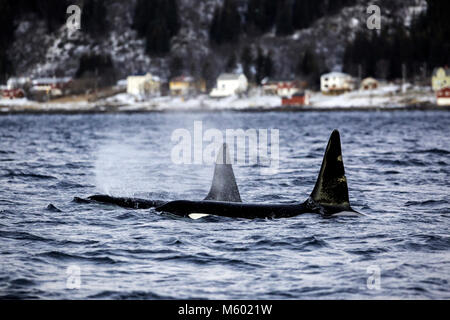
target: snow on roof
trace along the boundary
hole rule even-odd
[[[150,79],[155,82],[161,82],[161,81],[160,77],[153,75],[149,73],[145,73],[147,74],[142,74],[136,75],[136,74],[128,76],[127,78],[127,82],[130,78],[141,78]]]
[[[285,79],[269,78],[265,78],[260,82],[263,84],[270,84],[287,83],[291,83],[298,82],[298,80],[296,79]]]
[[[228,73],[224,73],[219,76],[218,80],[237,80],[244,74],[236,74]]]
[[[352,77],[349,75],[344,73],[338,72],[333,72],[326,74],[322,75],[322,77],[329,77],[331,78],[336,77]]]
[[[73,79],[69,77],[66,77],[62,78],[37,78],[32,80],[32,83],[33,85],[38,84],[47,84],[62,83],[66,83],[72,80]]]

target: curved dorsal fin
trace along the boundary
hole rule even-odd
[[[221,201],[230,202],[241,202],[240,194],[236,182],[233,170],[231,163],[227,145],[225,142],[219,152],[216,162],[213,180],[212,185],[210,191],[205,200]]]
[[[349,199],[347,181],[345,173],[341,149],[340,135],[338,130],[334,130],[329,140],[320,171],[319,176],[314,189],[311,195],[311,199],[316,203],[327,208],[334,208],[340,210],[352,210],[350,206]]]

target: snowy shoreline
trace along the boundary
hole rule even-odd
[[[135,97],[125,93],[120,93],[111,97],[92,102],[84,100],[68,100],[64,102],[51,102],[41,103],[22,99],[10,100],[0,99],[0,114],[35,113],[94,113],[169,112],[211,112],[215,111],[272,112],[349,111],[371,111],[375,110],[386,111],[409,110],[449,110],[449,107],[438,107],[435,100],[435,96],[429,87],[414,87],[410,86],[403,92],[398,85],[387,85],[371,91],[355,91],[337,96],[327,96],[317,92],[310,93],[310,105],[301,107],[290,107],[282,106],[281,98],[277,96],[266,96],[256,93],[243,97],[233,96],[221,99],[213,99],[206,95],[187,98],[166,96],[153,98],[147,101],[139,101]]]

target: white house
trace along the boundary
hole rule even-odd
[[[158,95],[160,92],[160,80],[158,77],[154,76],[149,73],[145,75],[129,76],[127,79],[127,93],[138,96],[145,95]]]
[[[214,98],[226,97],[241,93],[246,92],[248,88],[248,80],[244,74],[221,74],[217,80],[217,84],[215,88],[211,91],[210,96]]]
[[[36,78],[31,81],[32,87],[32,91],[44,93],[53,96],[61,96],[65,94],[70,88],[72,82],[72,78],[68,77],[61,78],[52,78]]]
[[[325,74],[321,76],[321,89],[322,93],[327,94],[339,94],[351,91],[353,91],[355,87],[355,82],[351,75],[337,72],[333,72],[331,73]]]
[[[7,84],[8,89],[14,89],[23,88],[31,86],[31,79],[27,77],[13,77],[8,79]]]

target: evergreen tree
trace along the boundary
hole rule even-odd
[[[258,33],[264,33],[269,31],[274,26],[277,14],[277,2],[272,0],[250,0],[248,4],[246,15],[247,26],[249,30],[254,30]]]
[[[270,50],[269,53],[265,56],[264,60],[263,71],[264,78],[267,77],[269,78],[273,76],[274,72],[274,65],[272,57],[272,53]]]
[[[148,54],[156,54],[156,55],[168,53],[170,50],[170,39],[178,33],[180,26],[177,3],[176,0],[138,0],[135,10],[133,21],[133,28],[138,31],[139,36],[146,38],[146,50]]]
[[[256,71],[255,79],[258,84],[259,84],[264,78],[273,76],[274,71],[274,66],[273,61],[271,56],[271,52],[269,52],[266,56],[263,52],[261,48],[258,48],[257,56],[256,61],[256,67],[255,65]]]
[[[75,76],[78,78],[98,78],[100,86],[106,86],[114,84],[116,80],[116,75],[114,65],[110,55],[86,54],[80,58],[79,67],[77,71]]]
[[[296,29],[303,29],[308,28],[315,19],[314,10],[314,5],[311,1],[305,0],[295,0],[293,7],[293,27]]]
[[[184,63],[182,58],[179,56],[175,56],[171,58],[169,65],[170,78],[175,78],[173,77],[181,76],[183,72],[184,67]]]
[[[241,18],[239,13],[237,9],[237,5],[235,0],[225,0],[223,7],[220,9],[216,8],[212,22],[210,28],[210,39],[213,44],[233,43],[238,40],[241,32]]]
[[[251,68],[252,65],[254,61],[252,60],[254,59],[250,47],[246,46],[242,51],[240,60],[243,67],[243,71],[246,76],[248,79],[252,79]]]
[[[293,24],[293,19],[291,2],[288,0],[280,0],[278,3],[277,15],[276,22],[276,34],[279,36],[289,35],[293,33],[294,29]]]
[[[11,74],[13,70],[9,61],[6,53],[8,49],[9,45],[13,40],[14,36],[14,12],[9,0],[0,0],[0,12],[2,12],[2,17],[0,20],[0,78],[0,83],[4,83],[7,79],[8,74]]]
[[[308,77],[313,75],[314,76],[318,74],[319,72],[319,66],[315,52],[309,48],[308,48],[301,57],[300,56],[299,63],[297,69],[297,75]]]
[[[86,0],[83,6],[81,18],[81,23],[82,31],[87,33],[93,36],[99,36],[103,34],[107,30],[106,17],[106,8],[104,0]]]
[[[231,73],[235,71],[237,63],[237,59],[235,54],[233,52],[229,57],[226,64],[225,71],[229,73]]]
[[[44,19],[46,23],[47,29],[49,32],[53,32],[58,28],[65,23],[67,15],[66,16],[66,11],[69,4],[67,0],[49,0],[43,1],[35,0],[31,1],[32,11],[38,14],[38,16]]]
[[[218,44],[222,43],[221,28],[221,9],[217,6],[214,12],[212,21],[209,32],[210,40],[213,43]]]

